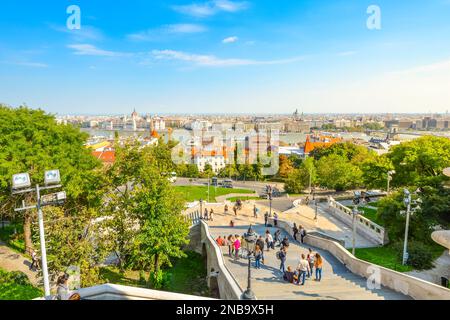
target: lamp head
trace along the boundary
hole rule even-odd
[[[58,169],[54,170],[50,170],[45,172],[44,181],[46,186],[47,185],[59,184],[61,180],[60,177],[60,173]]]
[[[13,175],[12,180],[12,189],[15,190],[29,187],[31,186],[31,182],[30,177],[28,173],[19,173],[21,174],[17,174]]]

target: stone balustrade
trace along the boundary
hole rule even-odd
[[[377,224],[361,215],[358,215],[356,221],[356,226],[357,232],[364,237],[371,240],[380,245],[384,245],[389,242],[385,228]],[[353,226],[353,210],[341,204],[331,197],[329,197],[328,200],[329,212],[337,218],[346,224],[351,227]]]
[[[358,259],[354,256],[340,244],[338,242],[312,234],[308,234],[303,241],[310,246],[327,251],[331,254],[349,269],[353,273],[361,276],[367,279],[375,280],[378,278],[380,285],[391,289],[395,291],[411,297],[417,300],[450,300],[450,290],[427,281],[414,277]],[[292,224],[282,220],[278,220],[278,227],[292,234]]]

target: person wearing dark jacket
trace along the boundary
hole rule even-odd
[[[256,241],[256,245],[261,249],[262,253],[262,257],[261,259],[263,265],[264,263],[264,252],[265,242],[263,238],[261,237],[263,236],[259,236],[258,240]]]
[[[297,223],[294,223],[293,228],[293,237],[295,241],[297,241],[297,237],[299,230],[296,224]]]
[[[284,247],[280,250],[279,254],[280,262],[281,260],[280,267],[280,271],[284,274],[286,270],[285,269],[285,264],[287,256],[286,247]]]
[[[281,242],[281,247],[284,248],[288,248],[289,246],[289,241],[287,236],[285,236],[283,240]]]

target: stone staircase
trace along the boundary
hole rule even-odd
[[[304,286],[295,285],[284,282],[279,267],[279,260],[276,259],[274,250],[264,252],[265,258],[265,265],[259,270],[252,268],[252,288],[258,299],[263,300],[382,300],[399,300],[411,298],[386,288],[371,290],[367,287],[367,280],[352,273],[332,255],[324,251],[312,248],[314,252],[319,252],[324,259],[322,281],[307,280]],[[247,288],[247,270],[248,260],[242,259],[236,261],[228,256],[228,248],[222,248],[226,266],[242,288]],[[306,254],[309,248],[295,241],[288,235],[290,239],[290,246],[288,252],[286,266],[296,267],[302,253]],[[218,227],[210,226],[210,232],[214,236],[233,234],[241,235],[246,232],[247,226],[227,227]],[[266,229],[263,225],[257,225],[253,227],[257,233],[263,235]],[[276,228],[269,228],[273,234]],[[283,237],[288,234],[283,231]]]

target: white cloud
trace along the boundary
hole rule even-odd
[[[7,64],[20,66],[36,68],[47,68],[48,66],[47,64],[38,62],[20,61],[18,62],[4,61],[1,63]]]
[[[112,57],[117,57],[126,55],[125,53],[110,51],[100,49],[93,45],[87,44],[71,44],[73,45],[68,45],[68,48],[75,50],[74,53],[76,55],[97,56]]]
[[[228,37],[222,40],[222,43],[226,44],[233,43],[237,42],[238,41],[238,37],[234,36],[230,37]]]
[[[201,25],[195,24],[172,24],[168,25],[165,25],[159,28],[151,29],[128,35],[128,39],[136,41],[152,41],[160,39],[169,35],[186,34],[192,34],[206,32],[207,28]]]
[[[445,61],[436,62],[431,64],[419,66],[404,70],[391,72],[393,73],[391,74],[413,74],[430,73],[434,72],[445,71],[450,72],[450,60],[443,60]]]
[[[85,41],[87,40],[92,41],[96,41],[104,39],[104,36],[101,30],[91,26],[86,26],[82,25],[80,29],[69,30],[67,27],[63,26],[50,25],[50,29],[51,28],[56,31],[70,35],[73,39],[75,41]]]
[[[201,3],[194,3],[187,5],[172,6],[172,9],[180,13],[196,17],[201,18],[212,16],[217,14],[221,12],[228,12],[232,13],[244,10],[248,8],[248,2],[241,1],[219,0],[214,0],[205,2]]]
[[[357,54],[357,52],[355,51],[344,51],[346,52],[341,52],[337,54],[340,56],[352,56]]]
[[[208,67],[229,67],[238,66],[261,65],[267,65],[284,64],[296,62],[300,61],[304,59],[303,57],[297,57],[288,59],[280,60],[276,60],[262,61],[247,59],[231,59],[233,58],[225,59],[219,58],[213,55],[201,55],[188,53],[179,51],[169,50],[155,50],[151,52],[156,60],[172,60],[179,61],[188,62],[192,63],[197,66]]]

